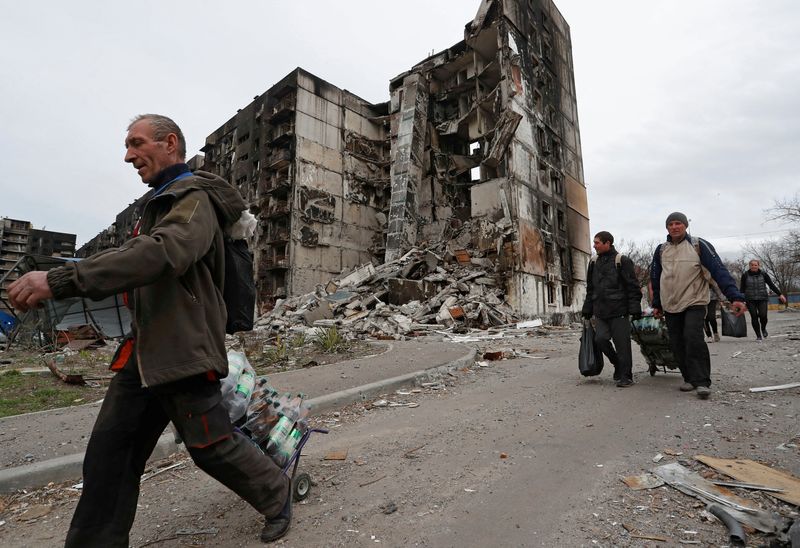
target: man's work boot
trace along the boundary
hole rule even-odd
[[[634,384],[632,380],[630,379],[626,379],[624,380],[619,380],[616,384],[617,387],[624,388],[632,386]]]
[[[765,328],[761,330],[763,331],[762,332],[763,338],[767,338],[768,336],[767,330]]]
[[[720,337],[718,333],[714,333],[713,337],[715,342],[720,342]]]
[[[685,392],[689,392],[695,390],[695,387],[691,383],[685,382],[680,385],[679,390]]]
[[[260,536],[261,541],[267,543],[280,539],[287,534],[290,528],[292,511],[292,490],[290,485],[289,493],[286,502],[280,513],[276,516],[272,518],[266,518],[265,523]]]
[[[696,389],[698,397],[701,399],[708,399],[711,393],[711,389],[708,387],[702,386],[698,386]]]

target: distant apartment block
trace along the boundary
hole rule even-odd
[[[0,280],[5,280],[0,289],[2,298],[7,299],[6,286],[18,276],[12,269],[26,254],[53,257],[73,257],[75,252],[76,235],[33,228],[32,222],[4,217],[0,219]]]

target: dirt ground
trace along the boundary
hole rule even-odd
[[[329,435],[314,434],[304,452],[300,468],[315,480],[309,498],[295,505],[292,529],[280,546],[726,546],[730,544],[724,525],[710,517],[699,500],[666,486],[634,492],[621,479],[675,461],[712,479],[723,477],[693,458],[697,455],[752,459],[800,477],[800,389],[753,393],[748,388],[797,382],[800,359],[800,313],[770,313],[770,338],[765,342],[728,338],[711,345],[713,394],[707,402],[676,390],[682,379],[674,371],[650,376],[641,355],[634,358],[636,385],[625,390],[614,387],[610,371],[586,380],[577,374],[577,330],[550,330],[533,337],[479,342],[481,350],[502,350],[512,358],[480,363],[429,384],[391,394],[316,418],[316,424],[330,429]],[[179,453],[143,481],[138,516],[131,535],[131,546],[259,546],[260,516],[234,495],[199,471]],[[0,543],[4,546],[60,546],[80,490],[77,481],[0,499]],[[736,488],[731,491],[766,510],[797,520],[799,509],[764,493]],[[750,529],[748,546],[766,545],[771,538]],[[329,460],[335,451],[342,460]]]

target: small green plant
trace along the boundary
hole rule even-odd
[[[269,361],[273,363],[286,361],[289,357],[289,347],[281,336],[277,336],[274,346],[265,351],[265,355]]]
[[[314,338],[314,343],[321,351],[329,353],[347,351],[349,344],[335,326],[331,327],[326,329],[320,329],[316,334]]]
[[[298,333],[292,338],[291,343],[292,348],[296,349],[304,347],[308,343],[307,338],[305,333]]]

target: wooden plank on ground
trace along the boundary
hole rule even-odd
[[[778,470],[749,459],[726,459],[700,455],[693,458],[739,481],[757,484],[782,489],[783,493],[768,493],[772,496],[800,507],[800,478],[782,470]]]

